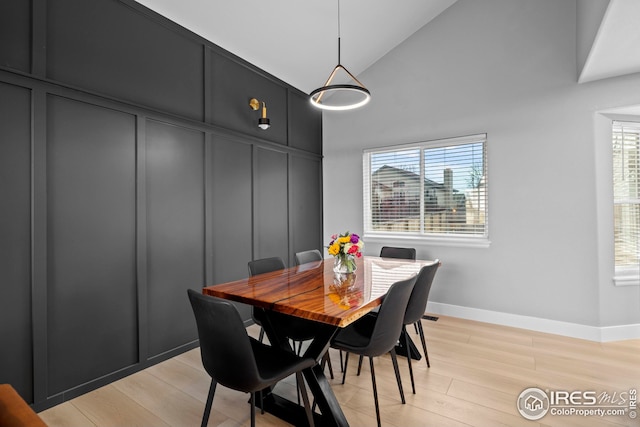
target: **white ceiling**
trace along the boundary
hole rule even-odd
[[[307,93],[322,85],[338,61],[338,1],[318,0],[138,0],[138,2],[299,89]],[[357,76],[400,43],[452,5],[457,0],[341,0],[340,8],[341,63],[353,74]],[[581,83],[640,71],[640,26],[636,23],[640,13],[640,0],[610,0],[580,77]]]

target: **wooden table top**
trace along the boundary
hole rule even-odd
[[[336,275],[333,270],[334,262],[333,258],[254,276],[248,278],[203,288],[202,292],[206,294],[324,323],[343,327],[358,319],[380,304],[389,287],[397,281],[406,279],[418,273],[423,266],[432,264],[436,261],[407,260],[373,257],[363,257],[356,260],[358,269],[351,275]]]

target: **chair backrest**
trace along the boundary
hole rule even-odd
[[[440,264],[440,260],[435,260],[434,264],[422,267],[417,277],[415,285],[411,294],[407,308],[405,313],[404,324],[408,325],[412,324],[421,319],[425,312],[429,294],[435,275]]]
[[[323,259],[322,253],[316,249],[304,251],[295,254],[295,260],[297,265],[299,265],[317,261],[322,261]]]
[[[412,278],[396,282],[391,286],[386,294],[378,312],[369,343],[367,346],[366,355],[375,357],[387,353],[396,345],[402,329],[404,317],[411,293],[415,284],[417,276],[412,277]]]
[[[416,252],[415,248],[394,247],[382,246],[380,253],[380,257],[391,258],[405,259],[416,260]]]
[[[264,258],[251,261],[248,262],[248,266],[250,277],[255,275],[283,269],[285,268],[285,264],[281,257],[272,257],[268,258]]]
[[[200,343],[201,356],[203,365],[208,374],[219,383],[229,388],[246,392],[253,392],[260,383],[260,377],[250,339],[236,307],[231,303],[225,300],[201,294],[189,288],[188,295],[194,314],[197,326]]]

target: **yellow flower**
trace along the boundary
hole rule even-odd
[[[340,237],[338,240],[339,243],[346,243],[351,241],[351,237],[349,236],[343,236],[345,237]]]
[[[338,254],[340,251],[340,246],[338,242],[336,242],[328,248],[328,252],[329,254],[334,256]]]

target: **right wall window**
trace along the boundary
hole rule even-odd
[[[617,277],[632,276],[638,277],[640,262],[640,122],[628,122],[614,121],[612,128],[613,169],[614,226],[615,268]]]
[[[488,182],[487,177],[486,134],[429,141],[365,150],[363,157],[364,229],[366,237],[435,240],[441,243],[488,246]]]

